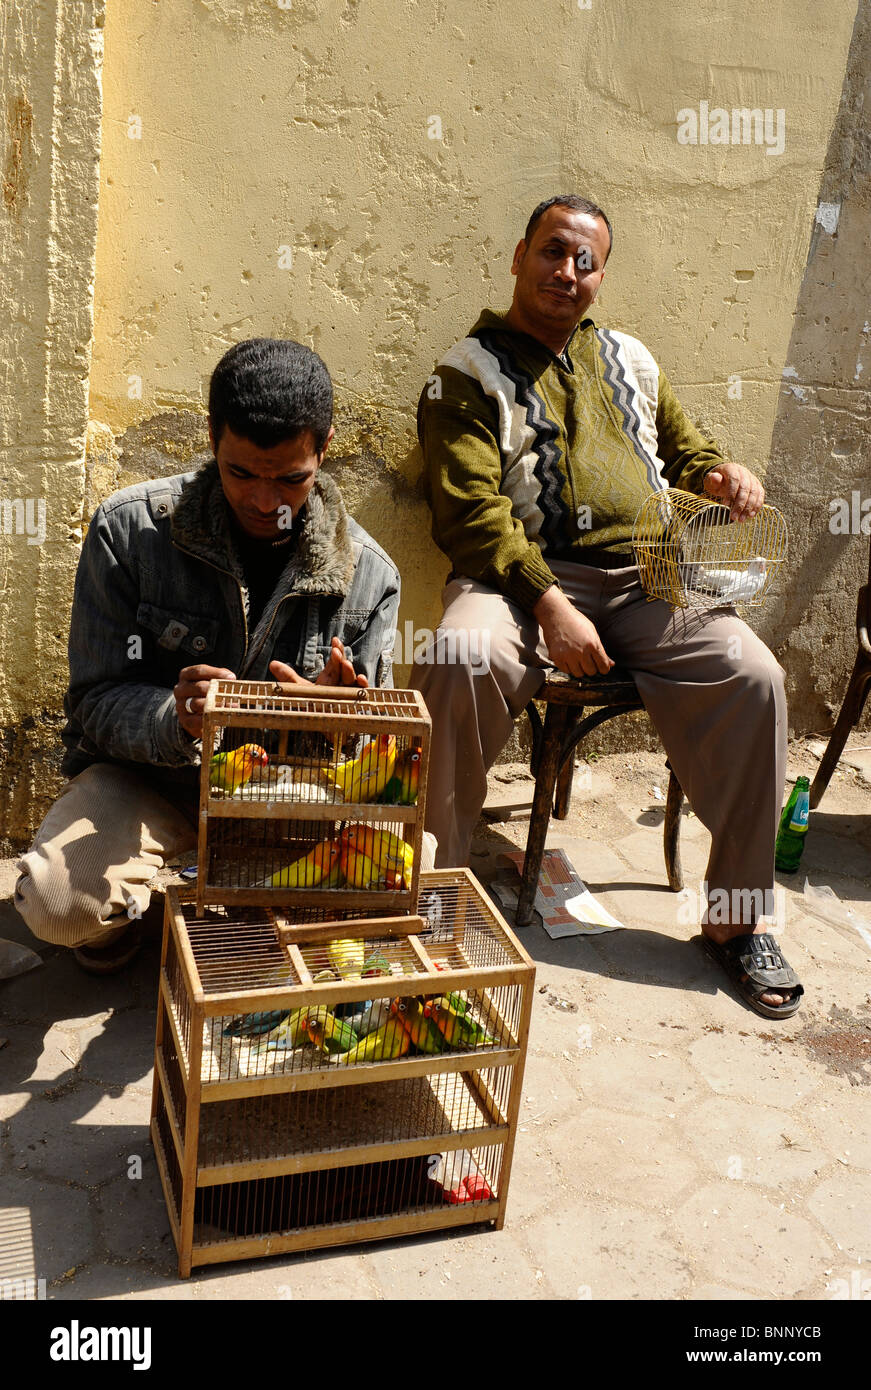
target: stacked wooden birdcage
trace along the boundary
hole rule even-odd
[[[486,1221],[503,1225],[531,1011],[534,965],[467,869],[419,872],[429,739],[426,709],[412,692],[375,691],[359,703],[335,695],[301,697],[301,720],[282,718],[284,707],[250,717],[263,689],[211,690],[204,727],[204,776],[197,888],[168,889],[158,1005],[152,1134],[182,1277],[199,1265]],[[332,790],[350,775],[336,770],[366,752],[352,744],[358,733],[396,739],[391,801],[341,800]],[[382,831],[398,809],[397,825],[415,851],[407,876],[386,849],[375,857],[366,888],[351,856],[362,841],[346,837],[347,824]],[[215,787],[213,756],[228,748],[227,729],[233,748],[256,742],[265,797]],[[326,843],[324,880],[339,866],[340,881],[286,885],[286,869]],[[229,802],[251,835],[251,875],[238,832],[221,835],[232,814],[211,809]],[[416,752],[414,784],[396,770],[396,759]],[[352,786],[355,798],[384,780],[382,767],[369,787]],[[279,877],[271,890],[248,878]],[[297,789],[279,803],[278,783]],[[247,808],[277,806],[261,819]],[[298,789],[325,787],[328,799]],[[273,781],[269,767],[292,769]]]

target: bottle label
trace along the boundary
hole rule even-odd
[[[798,800],[793,810],[789,823],[789,829],[800,833],[807,830],[809,811],[809,803],[807,798],[802,796]]]

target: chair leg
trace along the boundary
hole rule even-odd
[[[543,732],[543,726],[542,721],[534,702],[530,701],[524,709],[529,721],[531,739],[532,743],[530,761],[530,770],[533,777],[537,775]]]
[[[673,770],[671,769],[667,792],[664,826],[664,853],[669,887],[676,892],[681,890],[684,882],[683,878],[679,843],[681,819],[681,812],[684,796],[681,786]]]
[[[566,819],[570,810],[574,768],[574,750],[572,750],[557,776],[556,790],[553,811],[554,818],[560,820]]]
[[[859,651],[835,727],[831,734],[824,754],[810,789],[809,804],[812,809],[817,807],[826,789],[843,750],[852,727],[858,722],[868,692],[871,670],[864,652]]]
[[[528,926],[532,916],[532,908],[541,867],[555,786],[557,780],[563,737],[571,712],[570,707],[550,704],[547,709],[526,849],[515,923],[519,927]]]

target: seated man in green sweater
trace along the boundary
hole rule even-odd
[[[471,332],[445,355],[422,392],[417,416],[436,541],[452,562],[440,634],[430,653],[415,665],[412,683],[424,694],[434,720],[426,825],[439,838],[438,866],[465,864],[486,791],[486,775],[510,735],[514,720],[540,686],[549,665],[576,676],[608,672],[615,663],[631,672],[682,787],[713,839],[706,877],[709,905],[729,903],[728,912],[710,910],[703,921],[703,942],[729,973],[747,1002],[764,1016],[787,1017],[797,1010],[803,989],[760,919],[773,913],[774,845],[784,786],[787,726],[782,669],[762,642],[728,607],[687,620],[660,600],[646,599],[630,545],[634,518],[649,493],[672,486],[728,502],[735,523],[753,516],[764,503],[763,485],[748,470],[730,461],[688,421],[664,373],[637,338],[597,327],[590,315],[611,247],[611,224],[601,208],[571,194],[537,206],[514,255],[515,290],[507,315],[484,311]],[[490,634],[487,670],[439,657],[469,649],[482,631]]]

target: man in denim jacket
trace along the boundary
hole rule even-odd
[[[324,684],[392,685],[391,661],[400,590],[399,573],[385,553],[347,514],[337,485],[320,469],[332,431],[332,384],[319,356],[295,342],[254,338],[227,352],[212,376],[209,397],[209,435],[215,459],[196,472],[133,485],[113,495],[97,509],[86,536],[76,576],[69,644],[70,682],[65,701],[63,772],[71,779],[43,821],[33,846],[21,861],[14,902],[36,937],[73,948],[80,965],[106,974],[126,963],[139,947],[137,920],[150,902],[149,882],[168,857],[195,846],[203,706],[210,679],[231,678]]]

